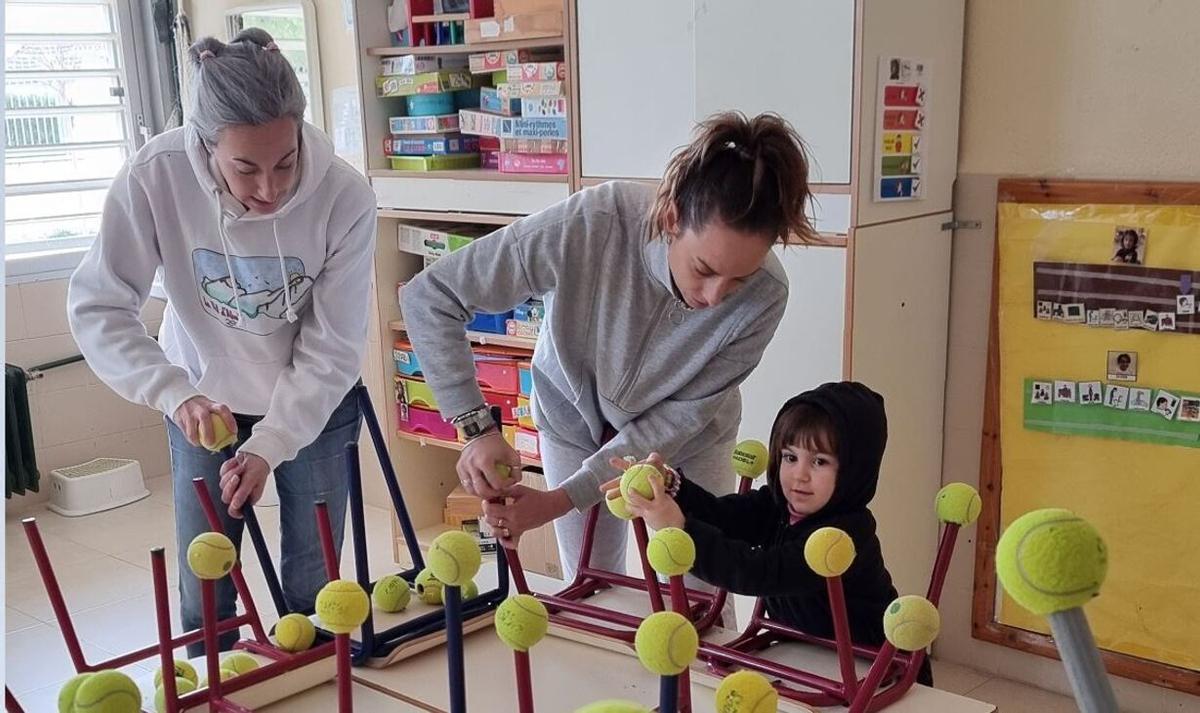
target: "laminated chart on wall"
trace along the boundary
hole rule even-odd
[[[1200,294],[1200,205],[1048,204],[1002,202],[998,206],[997,326],[999,331],[1000,503],[1001,530],[1024,512],[1045,507],[1069,507],[1097,527],[1109,545],[1109,572],[1102,593],[1085,608],[1100,648],[1187,669],[1200,671],[1200,531],[1195,522],[1200,508],[1200,326],[1194,303]],[[1000,624],[1048,634],[1045,618],[1031,615],[1004,595],[995,613]]]
[[[874,201],[902,201],[923,199],[925,168],[928,162],[923,149],[929,144],[925,108],[929,102],[930,66],[925,60],[900,57],[881,56],[879,67],[879,85],[877,101],[876,144],[874,171]]]

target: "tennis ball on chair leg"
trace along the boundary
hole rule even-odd
[[[548,629],[548,613],[544,605],[533,596],[524,594],[518,594],[508,598],[497,608],[495,616],[495,629],[500,639],[512,649],[523,652],[527,651],[545,636]]]
[[[1107,565],[1106,547],[1098,532],[1088,523],[1069,510],[1053,508],[1032,511],[1015,520],[1004,532],[998,541],[996,554],[997,574],[1007,593],[1022,606],[1035,614],[1045,615],[1081,606],[1097,595],[1106,575]]]
[[[766,445],[760,441],[751,439],[739,442],[734,449],[732,455],[733,468],[739,476],[753,480],[766,471],[769,458],[769,451]]]
[[[647,544],[647,558],[655,571],[662,575],[675,576],[687,573],[692,567],[695,561],[696,553],[694,541],[684,530],[672,527],[657,531]]]
[[[935,606],[925,598],[917,595],[905,595],[894,600],[884,612],[883,625],[886,638],[900,651],[916,651],[926,649],[938,635],[940,628],[940,615]]]
[[[219,414],[213,413],[211,416],[211,420],[213,435],[211,441],[202,443],[203,447],[212,452],[218,452],[237,441],[237,434],[229,430],[224,420]]]
[[[938,517],[941,521],[960,525],[965,527],[975,521],[981,510],[981,500],[977,491],[969,485],[959,482],[946,484],[938,493],[935,499],[935,509]]]
[[[756,672],[748,670],[740,670],[726,677],[721,683],[716,692],[716,703],[717,713],[776,713],[778,706],[778,692],[764,676]]]
[[[847,533],[836,527],[823,527],[813,532],[806,541],[804,552],[806,561],[816,574],[827,578],[842,575],[851,565],[856,555],[854,543]]]
[[[698,634],[692,623],[681,614],[671,611],[665,611],[652,614],[645,618],[637,630],[635,637],[635,648],[638,658],[646,669],[660,676],[670,676],[677,675],[689,667],[695,658],[698,650],[699,640]]]
[[[437,579],[445,584],[460,587],[471,581],[480,568],[481,562],[481,550],[473,537],[465,532],[458,530],[442,533],[432,542],[427,557],[429,568]]]
[[[316,602],[316,612],[324,628],[336,634],[347,634],[360,626],[366,619],[370,612],[370,599],[357,582],[346,580],[333,580],[323,587],[318,594]]]
[[[187,551],[187,562],[193,573],[200,579],[215,580],[224,577],[232,568],[236,561],[237,553],[232,541],[222,533],[214,532],[205,532],[195,537],[189,545]]]

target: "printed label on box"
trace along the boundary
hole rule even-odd
[[[439,133],[458,130],[460,119],[459,114],[450,114],[446,115],[411,117],[389,117],[389,132],[393,134],[418,134]]]
[[[521,97],[520,102],[520,115],[527,117],[567,117],[567,97]]]
[[[473,110],[460,110],[459,114],[460,120],[460,129],[461,133],[488,136],[501,136],[502,122],[513,120],[506,117]]]
[[[515,118],[501,118],[500,138],[551,139],[567,139],[567,123],[565,118],[559,117],[519,117]]]
[[[541,81],[566,80],[566,64],[562,62],[529,62],[531,63],[511,64],[506,66],[509,81]]]

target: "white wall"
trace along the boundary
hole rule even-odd
[[[1196,146],[1200,144],[1200,124],[1193,120],[1200,105],[1200,85],[1195,80],[1195,28],[1200,26],[1200,3],[1138,0],[968,0],[958,187],[955,200],[957,217],[982,220],[983,231],[959,231],[954,240],[943,462],[943,481],[978,482],[994,231],[995,180],[1002,175],[1180,180],[1197,178]],[[934,651],[940,657],[1061,692],[1069,691],[1061,663],[971,639],[970,622],[975,536],[974,526],[961,539],[942,601],[943,629]],[[1112,678],[1123,709],[1142,712],[1200,710],[1200,698],[1119,678]]]

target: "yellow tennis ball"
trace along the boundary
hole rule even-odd
[[[224,682],[235,677],[237,675],[235,672],[225,668],[219,668],[219,677],[220,681]],[[199,684],[199,688],[204,688],[208,687],[209,682],[206,676]]]
[[[259,661],[252,656],[244,652],[235,652],[224,658],[220,663],[220,668],[228,669],[238,675],[245,674],[260,667]]]
[[[470,581],[461,587],[460,598],[464,601],[478,596],[478,587],[474,581]],[[445,602],[447,587],[442,586],[439,593],[440,598],[440,602],[444,607]]]
[[[187,678],[192,684],[196,684],[198,680],[198,676],[194,667],[187,660],[174,660],[173,665],[173,673],[176,678]],[[162,685],[162,669],[160,668],[155,672],[154,681],[154,685],[156,688]]]
[[[1107,567],[1107,550],[1104,542],[1095,528],[1069,510],[1053,508],[1032,511],[1015,520],[1002,534],[997,545],[996,558],[998,576],[1007,593],[1022,606],[1035,614],[1044,615],[1081,606],[1097,595],[1106,575]]]
[[[884,614],[883,625],[886,638],[898,649],[904,651],[917,651],[927,648],[937,636],[940,629],[940,615],[935,606],[925,598],[917,595],[907,595],[898,598],[890,604]]]
[[[740,670],[726,677],[721,683],[716,692],[716,713],[775,713],[778,708],[779,693],[762,674],[748,670]]]
[[[443,533],[432,542],[426,558],[429,568],[437,579],[448,585],[462,586],[473,579],[481,564],[481,550],[475,538],[460,529]]]
[[[228,428],[223,418],[219,414],[211,413],[211,420],[213,435],[212,440],[208,442],[202,442],[202,446],[208,450],[214,452],[218,452],[226,447],[231,445],[236,442],[237,438],[236,432],[231,432]]]
[[[495,629],[500,639],[511,648],[517,651],[527,651],[544,637],[548,628],[548,613],[544,605],[532,595],[518,594],[509,597],[497,608],[495,616]]]
[[[638,703],[624,700],[606,700],[589,704],[576,710],[575,713],[651,713],[651,711]]]
[[[605,503],[609,511],[618,518],[624,520],[632,520],[635,516],[629,511],[627,502],[619,489],[614,489],[606,492],[605,497]]]
[[[751,480],[763,474],[768,467],[769,455],[769,450],[763,442],[753,439],[748,439],[740,442],[736,445],[732,453],[732,462],[735,472],[740,476]]]
[[[654,570],[660,574],[671,576],[681,575],[691,570],[695,560],[696,554],[695,545],[690,535],[681,529],[670,527],[656,532],[647,545],[647,557]]]
[[[82,683],[94,675],[92,672],[86,672],[77,675],[66,682],[61,689],[57,700],[59,713],[73,713],[76,692]]]
[[[415,588],[420,599],[426,604],[437,605],[441,603],[441,590],[443,583],[435,577],[432,571],[428,568],[421,571],[417,576],[414,581]]]
[[[372,592],[372,600],[375,606],[386,612],[396,612],[403,611],[411,600],[411,588],[407,581],[398,575],[387,575],[379,580],[374,586]]]
[[[74,713],[140,713],[142,698],[140,690],[131,678],[120,671],[108,670],[95,673],[80,683],[76,689],[73,709]]]
[[[660,484],[664,483],[662,475],[656,467],[648,464],[641,463],[632,466],[624,471],[620,483],[620,491],[623,497],[628,498],[630,490],[634,490],[647,499],[653,499],[654,495],[650,480],[654,478]]]
[[[969,485],[961,482],[954,482],[946,485],[939,491],[935,499],[935,509],[939,520],[964,526],[970,525],[976,520],[981,510],[981,500],[977,491]]]
[[[687,669],[695,658],[698,650],[699,640],[698,634],[692,623],[681,614],[671,611],[664,611],[652,614],[645,618],[635,633],[635,648],[637,655],[643,666],[652,672],[661,676],[676,675]]]
[[[823,577],[833,577],[842,575],[851,565],[856,555],[856,551],[853,541],[846,532],[838,528],[824,527],[813,532],[806,541],[804,551],[806,561],[812,570]]]
[[[309,649],[315,641],[316,634],[315,627],[309,617],[296,613],[284,615],[276,624],[274,634],[277,645],[282,650],[294,653]]]
[[[175,683],[177,696],[182,696],[193,691],[197,690],[196,682],[182,677],[176,677]],[[165,688],[160,685],[156,685],[155,696],[155,710],[159,713],[163,713],[167,710],[165,696]]]
[[[187,562],[193,573],[200,579],[215,580],[224,577],[233,567],[237,558],[237,553],[231,540],[220,532],[205,532],[195,537],[187,548]]]
[[[370,600],[366,593],[357,582],[346,580],[334,580],[325,585],[318,594],[316,602],[316,612],[324,628],[336,634],[348,634],[364,622],[370,613]]]

